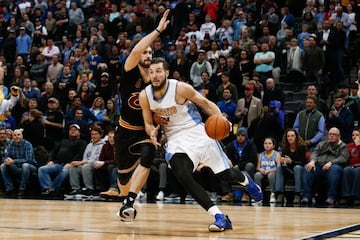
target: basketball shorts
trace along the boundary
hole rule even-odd
[[[205,132],[204,125],[199,124],[194,127],[189,129],[184,130],[180,130],[175,136],[167,136],[167,142],[164,147],[166,152],[165,158],[169,162],[175,153],[186,153],[192,161],[194,165],[193,172],[200,165],[204,165],[210,167],[215,174],[223,171],[230,168],[229,162],[228,158],[224,152],[219,142],[215,140],[210,138]]]

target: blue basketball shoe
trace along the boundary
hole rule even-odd
[[[256,184],[252,178],[245,172],[242,172],[245,176],[248,179],[249,183],[246,187],[245,185],[245,190],[249,193],[250,197],[257,202],[261,202],[263,199],[263,194],[260,186]]]
[[[232,229],[232,224],[228,216],[223,214],[216,214],[215,217],[215,222],[209,225],[208,228],[210,232],[221,232],[230,229]]]

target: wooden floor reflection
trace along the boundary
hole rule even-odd
[[[138,216],[134,223],[121,223],[115,213],[121,203],[113,202],[92,202],[49,200],[34,200],[0,199],[0,239],[49,239],[53,240],[76,239],[88,240],[93,239],[116,239],[120,240],[131,239],[250,239],[298,239],[359,223],[359,209],[333,208],[312,208],[290,207],[240,206],[224,205],[220,208],[231,217],[233,224],[234,230],[220,233],[209,233],[206,226],[214,220],[196,204],[163,204],[135,203],[138,211]]]

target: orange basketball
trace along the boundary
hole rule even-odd
[[[220,115],[212,115],[206,120],[205,125],[205,130],[208,136],[213,139],[217,140],[221,140],[228,136],[230,131],[230,124],[228,120],[224,117]]]

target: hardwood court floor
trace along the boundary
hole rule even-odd
[[[52,240],[79,239],[83,240],[114,239],[122,240],[131,239],[150,239],[154,240],[161,239],[299,239],[316,234],[360,223],[359,209],[333,208],[268,207],[252,206],[240,206],[224,205],[220,206],[224,213],[229,214],[233,224],[234,230],[218,233],[209,233],[206,226],[214,220],[196,204],[164,204],[136,203],[138,215],[134,223],[121,223],[115,213],[121,204],[117,202],[90,202],[54,200],[34,200],[0,199],[0,239],[48,239]]]

